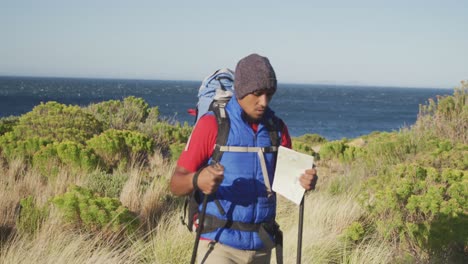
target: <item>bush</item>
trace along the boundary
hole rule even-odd
[[[119,197],[122,190],[124,186],[128,179],[128,175],[119,173],[109,174],[105,172],[97,171],[90,174],[87,178],[85,186],[87,188],[94,193],[98,193],[102,196],[117,198]]]
[[[365,230],[361,223],[357,222],[354,222],[344,230],[343,235],[342,237],[346,240],[350,241],[355,242],[362,240],[365,234]]]
[[[123,101],[116,100],[112,100],[90,105],[85,109],[94,116],[98,120],[104,124],[104,130],[110,129],[125,130],[136,130],[141,123],[144,122],[148,115],[148,104],[141,98],[137,98],[133,96],[125,97]],[[158,113],[157,108],[152,110],[152,114]]]
[[[304,135],[296,138],[292,138],[292,148],[297,151],[300,152],[310,155],[315,156],[317,159],[318,157],[317,153],[313,150],[313,147],[319,144],[326,142],[326,139],[317,134],[306,134]]]
[[[327,142],[327,140],[323,137],[318,134],[306,134],[299,137],[295,138],[296,141],[305,143],[309,145],[314,145],[321,144]]]
[[[0,136],[5,134],[6,132],[10,132],[12,131],[14,126],[18,123],[19,119],[19,117],[15,116],[8,116],[10,117],[6,117],[0,118]]]
[[[42,224],[48,216],[49,212],[47,205],[41,207],[37,205],[35,199],[31,195],[27,197],[20,200],[20,205],[21,207],[20,214],[16,221],[16,227],[20,233],[33,234],[38,231]]]
[[[178,123],[174,125],[165,122],[161,122],[153,125],[153,132],[158,142],[166,143],[170,144],[175,143],[186,143],[192,132],[192,127],[185,122],[183,126]]]
[[[385,167],[403,162],[408,159],[413,159],[417,157],[417,153],[422,151],[425,147],[424,139],[417,139],[412,132],[407,130],[403,130],[399,132],[387,132],[375,133],[371,136],[367,137],[366,141],[367,141],[365,148],[363,148],[361,153],[358,153],[354,156],[362,157],[368,168],[373,168],[381,171]]]
[[[138,132],[128,131],[123,131],[111,129],[99,135],[98,135],[87,141],[88,147],[94,150],[94,151],[104,162],[109,168],[115,168],[119,166],[125,166],[130,159],[133,157],[145,159],[153,153],[154,141],[146,136]]]
[[[0,137],[0,151],[1,155],[9,161],[11,161],[17,158],[23,158],[27,161],[30,161],[36,152],[51,142],[52,141],[41,138],[35,137],[28,138],[23,140],[19,138],[12,132],[7,132],[6,134]]]
[[[31,112],[25,114],[20,117],[17,125],[13,128],[13,132],[16,137],[21,140],[38,137],[48,141],[55,141],[59,142],[68,140],[76,142],[83,143],[94,135],[99,134],[102,130],[102,125],[90,114],[84,112],[79,106],[67,106],[56,102],[52,102],[42,103],[34,108]]]
[[[140,124],[138,130],[147,135],[151,137],[153,136],[152,131],[153,126],[160,122],[159,117],[160,114],[159,109],[158,107],[153,107],[148,109],[148,115],[145,120],[145,122]]]
[[[175,161],[177,160],[184,149],[186,145],[185,143],[174,143],[170,145],[170,150],[171,160]]]
[[[65,141],[63,142],[50,144],[36,152],[33,157],[33,166],[40,170],[42,175],[49,177],[50,176],[55,177],[57,174],[60,167],[66,167],[66,168],[76,172],[90,172],[96,169],[102,163],[98,157],[93,151],[78,143],[70,141]]]
[[[362,148],[348,145],[345,140],[336,141],[328,142],[321,146],[319,154],[321,159],[326,160],[338,159],[340,161],[346,163],[351,163],[357,158],[365,155],[365,151]]]
[[[452,168],[462,170],[468,170],[468,146],[461,144],[456,144],[444,139],[434,139],[427,143],[426,149],[427,148],[426,152],[420,154],[421,164],[438,168],[438,169],[447,168]]]
[[[399,164],[389,172],[370,179],[366,184],[363,190],[363,201],[371,215],[376,221],[377,230],[385,237],[391,237],[412,248],[419,248],[424,252],[437,255],[455,248],[462,251],[467,245],[468,232],[466,228],[467,220],[468,202],[466,196],[468,192],[468,174],[464,171],[452,169],[446,169],[439,171],[432,167],[424,167],[417,164]]]
[[[174,160],[178,157],[189,138],[192,131],[192,127],[185,122],[182,126],[178,123],[172,125],[166,122],[160,122],[152,126],[150,133],[153,137],[159,150],[164,157],[168,157]]]
[[[292,139],[292,149],[293,149],[299,152],[310,155],[315,156],[316,156],[316,154],[311,145],[298,141],[297,141],[294,139]]]
[[[67,192],[52,199],[52,202],[62,213],[64,221],[89,231],[101,231],[105,233],[116,233],[125,230],[129,233],[135,232],[139,225],[139,221],[134,214],[124,207],[118,199],[114,198],[95,196],[90,190],[77,186],[71,186]]]
[[[345,143],[342,141],[334,141],[326,143],[325,144],[321,146],[319,154],[321,159],[326,160],[334,159],[338,159],[342,157],[343,153],[347,147]]]
[[[458,142],[468,144],[468,126],[466,125],[468,122],[468,96],[467,92],[468,88],[468,81],[462,81],[461,86],[455,89],[453,96],[438,97],[437,100],[429,99],[428,104],[420,106],[418,118],[414,127],[415,131],[421,135],[428,134],[441,138],[446,138],[454,142]]]
[[[57,150],[54,144],[50,144],[45,147],[40,149],[39,151],[34,154],[32,161],[33,166],[38,170],[41,175],[51,179],[55,178],[58,174],[60,169],[60,161],[58,157]]]

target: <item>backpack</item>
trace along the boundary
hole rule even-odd
[[[234,92],[234,73],[231,69],[224,68],[216,71],[204,79],[199,89],[198,96],[199,99],[195,113],[196,118],[195,123],[206,113],[210,111],[213,112],[216,118],[218,129],[216,144],[212,157],[212,162],[219,162],[224,152],[230,150],[224,150],[224,146],[226,145],[230,129],[230,122],[228,114],[225,110],[226,105],[232,97]],[[186,226],[190,232],[194,231],[194,224],[197,219],[199,206],[202,202],[202,196],[199,190],[195,190],[190,194],[186,196],[182,214],[180,218],[182,224]],[[279,146],[281,142],[277,132],[282,128],[277,127],[275,120],[269,119],[266,125],[268,129],[273,148]],[[219,201],[215,199],[214,201],[220,213],[224,215],[225,213]],[[197,171],[198,174],[204,167]]]
[[[233,83],[234,81],[234,72],[227,68],[219,69],[212,74],[208,76],[203,80],[198,92],[198,101],[196,109],[194,114],[195,116],[195,123],[207,112],[209,111],[213,101],[222,102],[228,102],[233,95],[234,91]]]
[[[213,111],[217,118],[219,132],[218,133],[217,144],[219,143],[225,145],[229,131],[229,120],[225,119],[227,116],[224,110],[225,105],[229,102],[233,95],[234,72],[227,68],[223,68],[217,70],[203,80],[198,92],[198,102],[195,110],[189,109],[190,114],[195,116],[195,124],[203,115],[209,111]],[[198,214],[198,208],[202,201],[202,199],[199,191],[195,190],[186,197],[182,214],[180,218],[183,225],[185,225],[191,232],[194,231],[194,222],[197,218]],[[212,160],[219,161],[222,155],[218,154]],[[218,201],[216,200],[219,209],[222,210],[222,208]]]

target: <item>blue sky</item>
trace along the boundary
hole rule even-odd
[[[10,75],[190,80],[200,80],[217,68],[224,67],[234,68],[239,59],[254,52],[268,57],[276,71],[279,82],[290,83],[364,84],[369,85],[452,88],[468,77],[468,1],[395,0],[391,1],[253,1],[113,1],[99,0],[65,1],[1,0],[0,7],[0,75]]]

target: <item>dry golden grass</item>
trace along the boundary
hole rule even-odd
[[[41,264],[52,263],[132,263],[139,257],[134,255],[133,251],[124,249],[123,243],[113,243],[103,240],[98,236],[92,237],[86,234],[81,234],[65,229],[54,217],[50,217],[35,236],[16,236],[5,246],[0,249],[0,263],[37,263]]]
[[[186,263],[190,260],[195,234],[190,232],[180,223],[181,199],[173,197],[168,191],[168,182],[175,163],[165,161],[158,153],[150,158],[151,171],[144,171],[140,166],[132,165],[126,173],[130,175],[120,195],[121,202],[139,215],[142,225],[140,229],[134,236],[118,241],[111,241],[102,238],[99,234],[79,233],[68,228],[59,221],[54,210],[35,236],[18,234],[9,236],[9,240],[0,245],[0,263]],[[316,191],[310,193],[306,196],[304,222],[302,259],[303,263],[391,263],[395,249],[373,237],[367,237],[357,244],[350,244],[341,238],[343,230],[354,221],[364,217],[364,213],[355,200],[357,186],[361,175],[350,173],[350,168],[337,164],[319,165],[320,180]],[[65,192],[69,184],[83,184],[86,175],[73,174],[63,169],[54,180],[46,181],[37,173],[24,166],[22,161],[18,160],[7,167],[2,167],[0,171],[0,225],[6,238],[6,227],[15,228],[15,208],[21,198],[32,194],[41,205],[55,195]],[[284,263],[296,263],[298,212],[298,206],[279,196],[278,201],[278,221],[284,233]],[[331,186],[337,183],[344,185],[333,192]],[[273,254],[272,263],[277,263]]]
[[[302,242],[302,263],[391,263],[393,253],[389,245],[378,240],[367,238],[358,245],[347,245],[348,242],[341,238],[343,230],[353,222],[363,217],[364,212],[355,199],[355,194],[346,192],[339,195],[332,195],[328,193],[319,185],[316,191],[309,193],[305,199],[303,235]],[[278,204],[278,215],[277,219],[283,231],[284,239],[284,263],[296,263],[298,231],[299,206],[280,197]],[[277,263],[273,257],[272,263]]]

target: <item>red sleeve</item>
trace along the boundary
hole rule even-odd
[[[279,121],[282,123],[281,140],[281,146],[292,149],[292,143],[290,135],[287,127],[285,123],[281,120]]]
[[[184,150],[181,154],[178,160],[177,165],[186,169],[191,172],[195,172],[201,167],[206,164],[209,159],[212,155],[216,141],[218,130],[218,128],[215,116],[211,115],[205,115],[199,120],[195,126]]]

